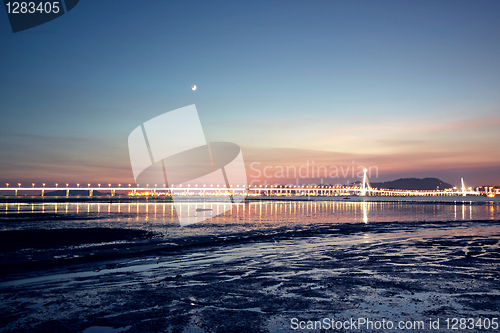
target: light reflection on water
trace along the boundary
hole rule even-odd
[[[0,220],[0,230],[42,228],[97,227],[133,227],[172,233],[185,232],[195,229],[200,233],[209,232],[213,229],[224,230],[229,232],[241,230],[247,231],[255,229],[316,224],[343,223],[358,223],[422,221],[455,221],[500,219],[500,205],[496,203],[485,203],[477,204],[472,202],[442,203],[433,203],[349,201],[319,201],[253,201],[234,205],[226,212],[218,216],[191,226],[182,228],[178,224],[173,204],[164,202],[42,202],[36,203],[22,202],[0,203]]]
[[[452,220],[497,219],[500,205],[495,203],[476,205],[472,203],[416,203],[394,202],[375,202],[363,201],[353,202],[331,201],[292,201],[288,202],[276,201],[260,201],[233,205],[229,211],[211,219],[215,222],[229,218],[242,218],[256,220],[280,219],[285,218],[293,220],[297,218],[303,221],[304,217],[317,219],[330,223],[332,219],[344,222],[364,222],[432,220]],[[173,203],[157,202],[115,202],[111,203],[61,202],[21,203],[0,203],[0,210],[5,212],[0,217],[17,212],[22,213],[30,212],[35,213],[73,214],[86,215],[108,215],[118,219],[122,216],[129,218],[131,214],[138,218],[146,220],[153,219],[175,218],[174,207]],[[221,204],[224,209],[228,208],[229,204]]]

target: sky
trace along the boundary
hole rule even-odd
[[[500,1],[178,1],[82,0],[73,10],[51,22],[13,34],[5,11],[0,10],[0,183],[134,183],[127,144],[128,135],[140,124],[163,113],[192,104],[196,105],[207,142],[233,142],[241,147],[249,181],[290,182],[277,172],[281,169],[324,165],[328,170],[367,167],[377,171],[369,176],[372,182],[408,177],[436,177],[457,186],[462,176],[468,186],[500,185]],[[345,183],[354,177],[326,175],[323,183]]]

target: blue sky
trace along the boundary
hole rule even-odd
[[[320,159],[324,165],[370,164],[378,166],[380,180],[408,177],[437,176],[456,185],[462,175],[473,185],[488,183],[500,184],[500,61],[500,3],[496,1],[210,1],[100,1],[82,0],[72,11],[46,24],[15,34],[11,32],[6,12],[0,12],[0,182],[132,182],[133,178],[128,158],[127,139],[129,133],[140,124],[162,113],[191,104],[196,104],[208,141],[232,141],[244,148],[246,162],[258,161],[263,165],[303,165],[310,159]],[[280,154],[276,152],[291,149],[293,154]],[[193,83],[199,87],[194,93],[190,88]]]

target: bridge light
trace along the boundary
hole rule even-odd
[[[21,183],[18,183],[18,186],[21,187]]]
[[[131,184],[128,184],[129,187],[131,187]]]
[[[69,185],[70,184],[66,183],[66,187],[69,187]]]
[[[9,185],[9,183],[6,183],[6,187],[10,186]]]
[[[81,184],[77,183],[77,187],[81,186],[79,185]]]
[[[44,188],[46,184],[45,183],[41,184],[43,185]]]
[[[102,186],[100,185],[102,184],[98,184],[98,187]]]
[[[111,187],[111,184],[108,184],[108,187]]]
[[[121,184],[118,184],[118,187],[121,187]]]
[[[35,183],[32,183],[32,187],[35,187]]]
[[[89,183],[88,186],[89,187],[92,185]]]

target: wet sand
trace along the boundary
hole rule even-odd
[[[166,242],[160,237],[106,245],[108,251],[119,252],[113,257],[102,256],[90,261],[67,261],[63,258],[51,258],[60,264],[1,276],[0,286],[0,332],[290,332],[292,317],[299,320],[344,319],[364,317],[374,320],[424,320],[441,318],[440,330],[425,329],[420,331],[447,331],[443,319],[448,318],[487,318],[500,317],[500,221],[492,221],[434,222],[349,223],[328,225],[281,227],[262,232],[252,231],[209,237],[194,236],[184,243]],[[78,256],[87,257],[103,248],[97,246],[69,247],[62,251],[80,251]]]

